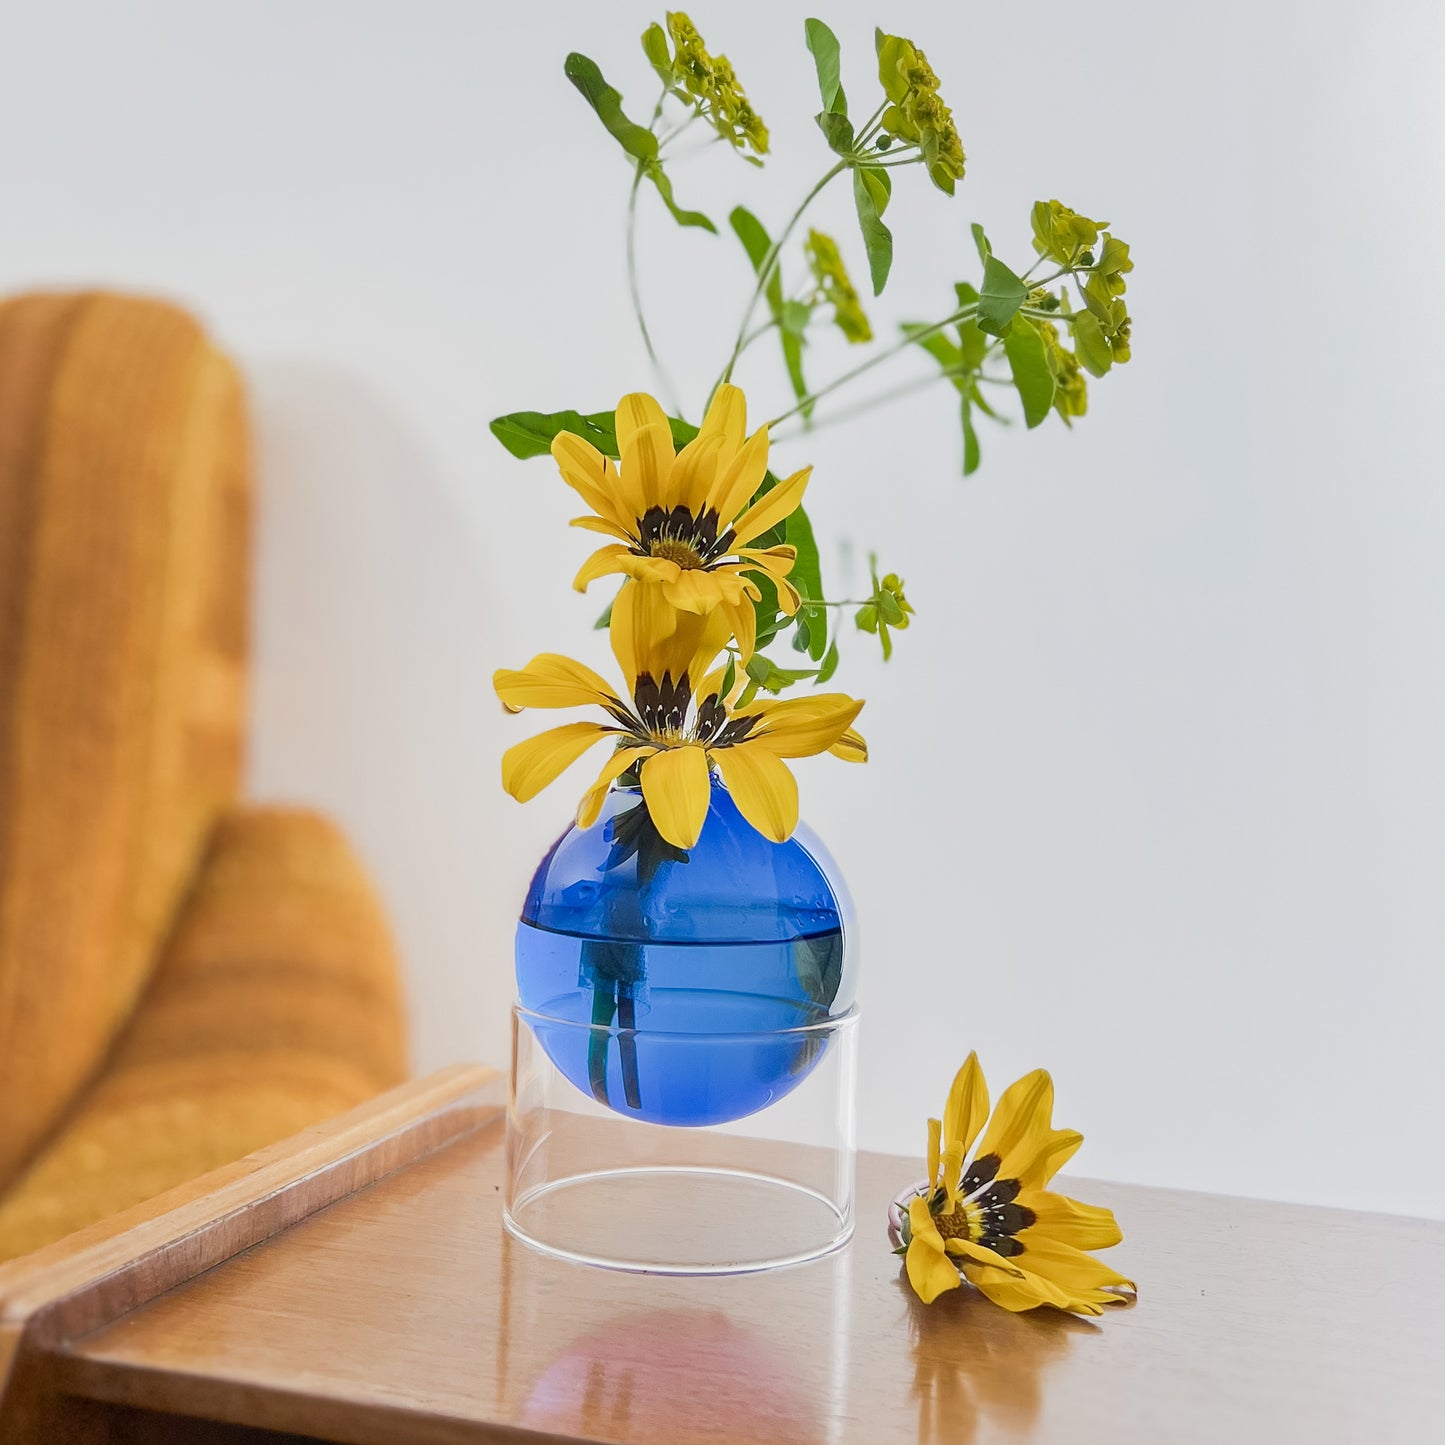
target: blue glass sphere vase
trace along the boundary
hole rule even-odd
[[[660,838],[638,789],[614,789],[592,828],[571,827],[547,853],[531,882],[516,934],[518,998],[549,1057],[576,1086],[619,1114],[661,1124],[698,1126],[731,1122],[761,1110],[798,1086],[817,1063],[820,1045],[797,1031],[845,1014],[854,1006],[856,962],[853,908],[836,866],[817,837],[802,824],[785,843],[770,842],[744,819],[723,784],[715,779],[700,840],[685,853]],[[737,1047],[742,1035],[755,1040],[750,1048]]]
[[[858,944],[852,903],[834,862],[813,832],[801,825],[787,841],[774,844],[745,821],[723,783],[714,779],[699,841],[684,852],[660,837],[638,788],[616,787],[591,828],[570,827],[547,853],[531,882],[518,925],[505,1224],[527,1243],[572,1260],[652,1272],[694,1273],[756,1269],[812,1258],[841,1246],[852,1233]]]

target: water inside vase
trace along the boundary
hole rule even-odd
[[[516,947],[523,1006],[534,1013],[529,1024],[548,1056],[576,1087],[625,1116],[662,1124],[702,1126],[737,1120],[768,1106],[794,1089],[813,1070],[827,1045],[824,1036],[784,1033],[829,1019],[843,978],[844,940],[841,928],[783,941],[647,943],[600,939],[544,929],[523,921],[518,928]]]

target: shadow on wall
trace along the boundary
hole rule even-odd
[[[478,744],[492,699],[478,679],[486,676],[479,640],[484,619],[500,615],[475,544],[481,521],[467,516],[427,448],[396,409],[363,380],[333,365],[279,360],[250,368],[259,502],[254,585],[252,723],[248,789],[256,798],[283,797],[310,803],[341,821],[375,875],[391,914],[411,981],[424,976],[429,986],[410,989],[414,1067],[465,1057],[500,1057],[506,1038],[506,1008],[486,1008],[486,1000],[508,1000],[512,989],[508,953],[480,947],[467,959],[448,957],[459,941],[485,936],[477,881],[489,868],[487,814],[498,806],[494,757]]]

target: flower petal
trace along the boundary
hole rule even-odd
[[[909,1207],[910,1239],[905,1259],[905,1265],[910,1284],[924,1304],[930,1304],[942,1294],[961,1285],[959,1270],[945,1253],[942,1238],[923,1198],[914,1198]]]
[[[968,1057],[956,1075],[950,1088],[944,1113],[943,1132],[946,1141],[960,1144],[967,1155],[989,1116],[989,1097],[986,1082],[975,1050]]]
[[[945,1241],[945,1249],[952,1256],[990,1267],[1012,1275],[1022,1275],[1022,1270],[1005,1257],[986,1246],[971,1240],[959,1238],[950,1238]]]
[[[674,505],[681,505],[690,513],[697,514],[703,510],[723,463],[724,438],[721,434],[704,430],[678,452],[671,471],[671,496]]]
[[[941,1153],[942,1120],[931,1118],[927,1121],[928,1131],[928,1150],[927,1155],[929,1188],[931,1193],[938,1185],[938,1178]]]
[[[710,780],[707,756],[701,745],[690,744],[656,752],[643,763],[641,771],[642,791],[652,820],[663,838],[676,847],[686,849],[695,846],[704,825],[710,797]]]
[[[683,570],[677,563],[666,558],[638,556],[630,553],[628,558],[622,569],[629,576],[640,582],[655,583],[670,583],[676,580]]]
[[[614,537],[623,542],[630,542],[634,540],[633,533],[615,522],[600,516],[588,515],[571,519],[568,525]]]
[[[1072,1292],[1094,1291],[1108,1287],[1136,1290],[1134,1282],[1089,1253],[1046,1236],[1029,1234],[1019,1239],[1024,1251],[1014,1261],[1026,1270]]]
[[[616,471],[610,460],[583,438],[564,430],[553,437],[551,452],[562,477],[600,518],[624,529],[635,522],[624,502]]]
[[[637,516],[642,517],[648,508],[659,505],[671,510],[673,504],[670,487],[674,456],[671,428],[664,422],[636,427],[624,443],[619,435],[622,474],[630,496],[641,496],[642,509]]]
[[[666,637],[674,627],[676,614],[662,595],[660,587],[631,579],[622,586],[614,600],[609,627],[609,636],[613,651],[626,680],[629,696],[634,695],[638,676],[649,669],[659,637]]]
[[[616,731],[594,722],[576,722],[553,728],[508,748],[502,757],[502,777],[504,789],[520,802],[527,802],[553,781],[585,752],[604,737],[611,735]]]
[[[614,781],[624,773],[640,759],[648,755],[654,749],[644,746],[625,746],[617,749],[602,770],[597,779],[583,795],[577,810],[577,825],[582,828],[592,827],[599,815],[605,798]]]
[[[868,751],[866,742],[860,733],[850,727],[828,751],[833,755],[846,761],[862,763],[868,761]]]
[[[719,748],[710,754],[741,813],[754,828],[776,843],[785,842],[796,828],[799,810],[797,783],[790,769],[776,754],[753,743],[745,742],[735,746]]]
[[[801,596],[797,589],[786,577],[775,577],[773,581],[778,594],[779,606],[785,614],[791,616],[795,614],[801,604]]]
[[[585,592],[590,582],[604,575],[623,573],[628,570],[622,563],[631,556],[630,548],[618,542],[600,548],[586,560],[574,578],[573,587],[580,592]]]
[[[1023,1190],[1014,1202],[1033,1213],[1033,1222],[1019,1231],[1021,1238],[1027,1239],[1029,1231],[1034,1230],[1062,1243],[1086,1250],[1108,1248],[1120,1242],[1123,1236],[1112,1211],[1104,1207],[1089,1205],[1062,1194],[1043,1190]]]
[[[668,602],[678,610],[703,615],[717,607],[722,601],[722,589],[715,574],[696,568],[680,569],[677,576],[664,587],[664,593]]]
[[[719,611],[727,621],[732,637],[736,640],[739,651],[739,662],[745,666],[754,653],[756,646],[756,612],[751,601],[745,596],[735,602],[725,599],[720,603]]]
[[[1077,1299],[1068,1292],[1028,1271],[1011,1270],[1007,1273],[993,1266],[964,1262],[963,1269],[964,1276],[994,1303],[1011,1312],[1022,1312],[1047,1304],[1063,1310],[1094,1315],[1103,1313],[1098,1306]]]
[[[865,703],[842,694],[814,694],[810,696],[778,701],[763,700],[751,703],[739,716],[756,715],[761,719],[746,741],[765,746],[780,757],[803,757],[827,751],[845,735]]]
[[[1051,1119],[1054,1094],[1052,1080],[1045,1070],[1036,1070],[1012,1084],[1002,1097],[977,1152],[980,1156],[995,1155],[999,1158],[997,1177],[1017,1179],[1024,1188],[1042,1188],[1079,1148],[1083,1136],[1074,1130],[1054,1130]]]
[[[775,578],[788,576],[796,561],[797,548],[789,544],[779,544],[768,548],[734,547],[735,555]]]
[[[746,429],[746,403],[743,390],[729,383],[720,383],[714,392],[698,436],[717,436],[722,440],[724,460],[730,462],[744,444]]]
[[[626,394],[621,398],[615,411],[615,433],[620,455],[625,457],[628,447],[637,431],[646,426],[662,426],[670,430],[667,416],[660,403],[649,394],[640,392]]]
[[[800,504],[811,473],[811,467],[803,469],[780,482],[748,509],[734,524],[734,547],[746,545],[790,515]]]
[[[719,533],[725,532],[729,526],[748,505],[766,476],[769,446],[768,430],[764,425],[747,440],[721,471],[707,500],[708,508],[716,511],[720,519]]]
[[[605,680],[584,664],[562,655],[544,653],[533,658],[526,668],[518,670],[500,669],[494,673],[493,683],[498,696],[506,706],[515,710],[526,708],[557,708],[598,704],[610,709],[623,706]]]

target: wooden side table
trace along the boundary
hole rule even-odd
[[[1011,1317],[965,1288],[926,1309],[911,1298],[884,1236],[887,1199],[920,1172],[917,1159],[862,1156],[859,1233],[849,1249],[827,1260],[759,1275],[704,1278],[644,1277],[574,1266],[536,1254],[504,1234],[500,1216],[504,1083],[486,1070],[462,1067],[436,1075],[0,1271],[0,1438],[7,1442],[257,1442],[315,1438],[369,1445],[566,1441],[680,1445],[726,1441],[762,1445],[887,1445],[897,1442],[1189,1445],[1196,1441],[1421,1442],[1445,1438],[1445,1335],[1437,1302],[1445,1285],[1445,1224],[1114,1185],[1079,1184],[1080,1195],[1116,1208],[1128,1238],[1111,1256],[1141,1283],[1140,1303],[1093,1324],[1043,1310]]]

